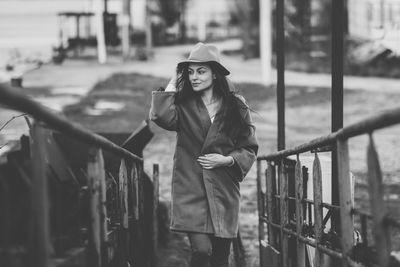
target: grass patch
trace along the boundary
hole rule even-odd
[[[65,108],[65,114],[73,120],[81,123],[92,130],[97,131],[119,132],[133,130],[138,123],[147,118],[151,100],[151,91],[155,90],[167,84],[167,79],[146,75],[131,73],[121,73],[113,75],[109,78],[96,84],[92,91],[78,103]],[[294,87],[286,87],[286,104],[291,107],[306,105],[312,105],[316,103],[327,103],[330,99],[330,91],[323,88],[318,88],[306,87],[302,88]],[[276,97],[276,90],[274,86],[266,86],[254,83],[236,83],[235,85],[239,94],[243,95],[252,109],[257,111],[266,101],[274,100]],[[125,104],[125,108],[119,111],[110,113],[106,113],[101,116],[92,116],[85,113],[86,108],[94,106],[99,100],[104,100],[113,101]]]
[[[148,111],[150,107],[151,95],[151,91],[157,89],[159,86],[167,83],[166,79],[146,75],[132,74],[115,74],[109,78],[96,84],[92,91],[78,103],[67,107],[64,112],[69,118],[82,124],[93,131],[114,132],[128,132],[132,131],[144,120],[148,117]],[[125,105],[123,109],[119,111],[106,113],[101,116],[93,116],[86,114],[85,110],[90,107],[94,106],[96,102],[101,100],[114,101]]]
[[[132,131],[142,121],[147,118],[151,100],[151,91],[158,89],[160,86],[164,86],[168,83],[167,79],[147,75],[118,73],[113,75],[109,78],[96,84],[92,91],[78,103],[65,108],[65,113],[69,118],[82,124],[94,131],[115,132]],[[271,87],[267,87],[262,85],[249,83],[241,83],[237,85],[239,93],[243,95],[252,107],[256,107],[275,95],[275,89]],[[101,100],[107,100],[125,104],[125,108],[119,111],[110,113],[106,113],[101,116],[95,116],[87,115],[85,111],[88,107],[93,107],[96,102]]]

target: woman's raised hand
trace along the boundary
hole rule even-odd
[[[169,91],[174,92],[176,91],[176,82],[177,78],[176,73],[170,80],[165,90],[165,91]]]
[[[201,166],[205,169],[212,169],[214,168],[233,165],[234,161],[232,157],[230,156],[224,156],[220,154],[214,153],[210,153],[212,154],[206,154],[202,156],[199,156],[197,160]]]

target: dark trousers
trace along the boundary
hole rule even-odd
[[[189,240],[191,245],[192,253],[190,267],[228,267],[229,263],[229,257],[230,251],[231,239],[223,238],[219,238],[209,234],[195,233],[188,233]]]

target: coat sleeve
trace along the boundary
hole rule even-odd
[[[228,152],[228,156],[232,156],[234,160],[234,165],[228,168],[228,172],[230,172],[232,176],[237,178],[240,183],[244,179],[254,162],[255,162],[258,150],[258,144],[257,139],[255,135],[255,129],[251,118],[250,111],[247,107],[244,116],[245,121],[250,125],[253,125],[250,129],[250,133],[248,130],[245,130],[240,133],[234,150],[229,153]]]
[[[149,114],[149,119],[155,122],[159,126],[167,130],[172,131],[177,131],[178,121],[178,113],[177,108],[175,104],[175,96],[176,92],[166,91],[152,91],[152,97],[151,106]]]

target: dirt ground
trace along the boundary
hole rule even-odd
[[[66,108],[66,115],[71,119],[78,122],[95,131],[107,132],[124,131],[133,131],[140,122],[147,118],[150,101],[151,91],[167,83],[166,79],[135,74],[118,74],[105,81],[100,83],[79,104]],[[331,113],[330,100],[330,90],[325,88],[303,87],[289,87],[286,92],[286,141],[287,147],[293,147],[329,133]],[[276,151],[276,100],[274,88],[269,88],[254,84],[241,83],[237,85],[254,111],[253,117],[260,146],[260,156]],[[400,145],[400,127],[392,127],[373,134],[379,155],[388,197],[388,207],[399,216],[398,206],[400,202],[398,193],[399,189],[400,160],[397,156]],[[240,229],[246,250],[249,266],[258,266],[258,249],[257,226],[258,221],[256,191],[256,172],[254,166],[246,178],[241,184],[241,197]],[[345,91],[344,114],[344,122],[345,126],[392,108],[397,108],[400,101],[400,94],[351,90]],[[158,163],[160,167],[160,192],[162,201],[169,201],[172,164],[172,159],[175,143],[175,137],[174,133],[163,130],[151,124],[151,129],[156,134],[144,151],[145,165],[145,171],[151,174],[153,164]],[[355,193],[356,207],[362,207],[368,210],[368,195],[366,187],[366,157],[367,139],[365,135],[350,140],[351,171],[355,174]],[[177,239],[173,253],[169,250],[162,252],[171,257],[167,260],[163,261],[166,265],[170,261],[183,264],[174,266],[186,266],[188,253],[187,240],[182,237]],[[87,115],[87,107],[93,107],[100,99],[124,104],[124,109],[117,111],[108,111],[99,116]],[[305,153],[303,157],[311,157],[310,153]],[[395,249],[400,250],[398,242]]]

